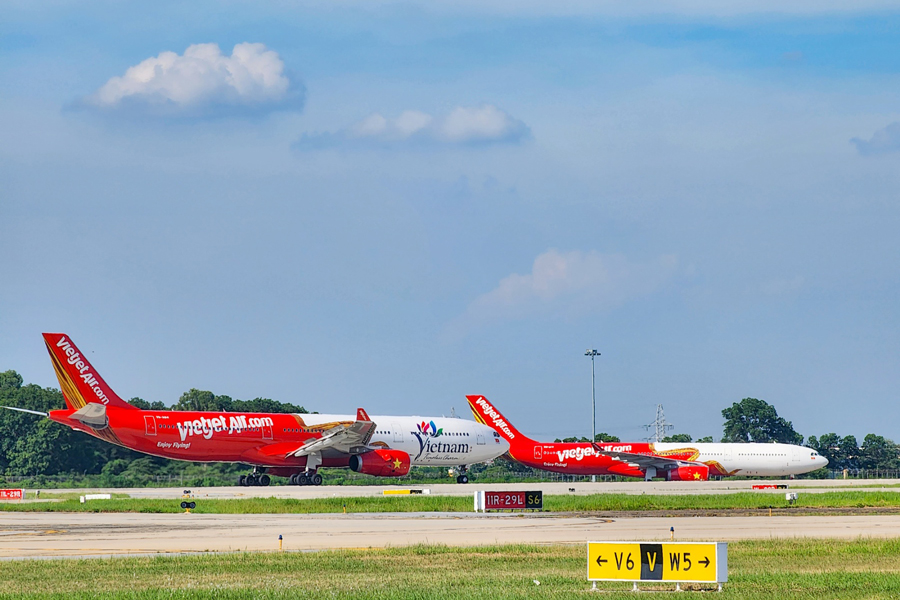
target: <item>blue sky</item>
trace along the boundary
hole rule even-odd
[[[17,369],[29,382],[57,386],[39,333],[68,332],[119,394],[172,403],[191,386],[241,398],[270,397],[324,412],[443,414],[465,411],[465,393],[485,393],[522,431],[542,439],[590,432],[590,366],[583,349],[597,347],[598,430],[640,440],[659,402],[678,433],[721,436],[721,410],[748,395],[770,401],[803,435],[878,433],[900,441],[893,415],[900,375],[898,193],[900,156],[900,5],[888,2],[855,3],[852,10],[827,3],[749,3],[738,9],[705,2],[528,4],[483,3],[346,3],[309,3],[115,3],[5,3],[0,45],[0,369]]]

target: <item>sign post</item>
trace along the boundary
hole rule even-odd
[[[587,542],[587,580],[592,581],[632,581],[636,590],[638,582],[655,582],[664,581],[676,583],[676,590],[680,589],[680,583],[716,583],[719,590],[727,580],[727,543],[721,542]]]
[[[0,489],[0,500],[25,500],[25,489]]]

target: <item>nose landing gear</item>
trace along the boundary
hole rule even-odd
[[[456,480],[458,484],[468,484],[469,480],[467,473],[467,465],[462,465],[457,468],[458,474]]]

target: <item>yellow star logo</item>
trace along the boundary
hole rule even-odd
[[[694,476],[694,478],[698,480],[701,478],[700,473],[696,473],[695,471]]]
[[[395,458],[393,465],[395,469],[399,469],[402,465],[402,461],[399,458]]]

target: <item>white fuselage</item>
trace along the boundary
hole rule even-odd
[[[828,461],[811,448],[787,444],[775,443],[661,443],[654,443],[655,452],[660,453],[689,447],[698,450],[699,456],[694,460],[705,463],[712,461],[719,463],[729,475],[761,476],[786,476],[806,473],[828,465]]]
[[[481,424],[461,418],[370,415],[370,419],[376,424],[376,429],[370,441],[369,446],[384,446],[409,453],[412,465],[425,466],[457,466],[478,463],[494,459],[508,451],[509,443],[498,435],[493,429]],[[356,417],[345,415],[302,414],[302,419],[309,426],[337,421],[353,421]]]

